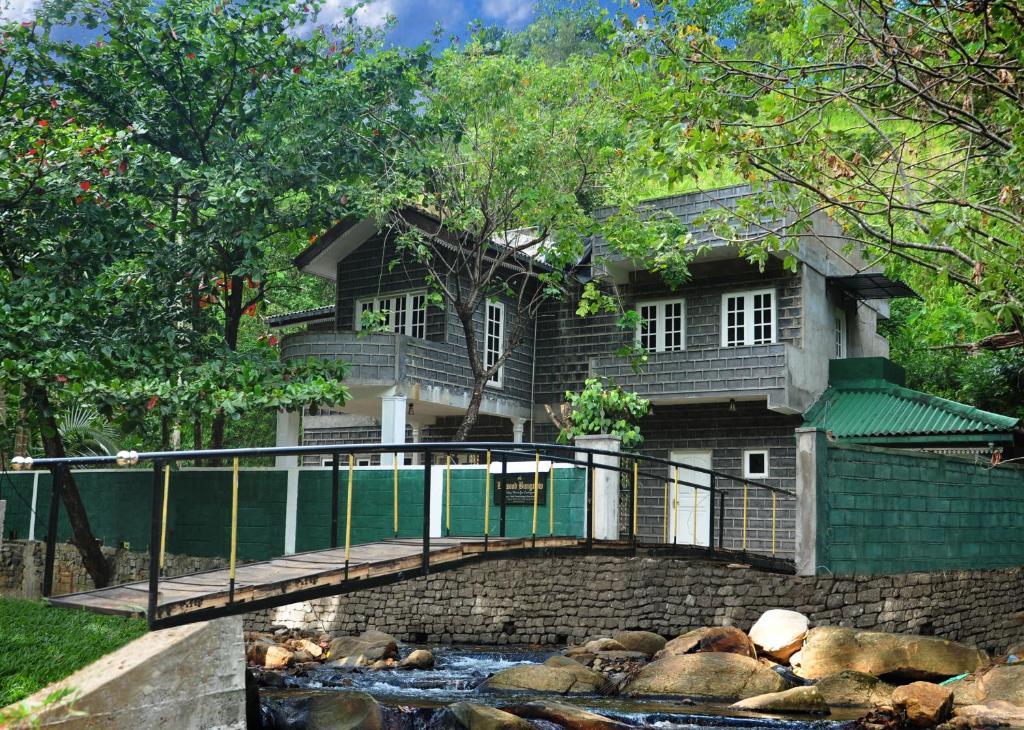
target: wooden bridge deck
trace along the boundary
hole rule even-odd
[[[423,569],[423,544],[420,538],[390,540],[351,546],[347,575],[343,548],[307,552],[237,566],[233,601],[229,594],[229,572],[226,568],[160,579],[156,616],[148,618],[153,625],[170,625],[202,620],[218,615],[238,613],[395,582],[421,574]],[[47,598],[51,605],[83,609],[106,614],[141,616],[146,615],[149,593],[148,581],[139,581],[116,586]],[[440,570],[485,556],[485,543],[482,537],[451,537],[430,539],[429,570]],[[486,544],[486,554],[575,546],[580,542],[574,537],[538,537],[535,541],[530,538],[490,538]]]

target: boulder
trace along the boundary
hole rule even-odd
[[[776,672],[750,657],[729,653],[699,653],[679,656],[669,656],[653,662],[644,667],[626,683],[622,690],[623,694],[631,696],[644,695],[674,695],[737,700],[786,689],[786,683]]]
[[[591,653],[597,653],[603,651],[620,651],[625,650],[624,646],[614,639],[606,637],[601,637],[588,641],[583,647],[584,651]]]
[[[286,645],[293,650],[297,652],[304,652],[314,658],[318,658],[322,656],[323,652],[323,648],[317,643],[305,638],[290,640]]]
[[[641,652],[649,656],[653,655],[664,648],[667,643],[665,639],[657,634],[646,631],[624,631],[613,634],[612,639],[616,641],[627,651]]]
[[[545,660],[544,666],[555,667],[571,667],[575,665],[584,664],[579,659],[561,655],[554,655]],[[583,656],[590,657],[591,661],[593,659],[593,655],[576,655],[579,656]]]
[[[791,656],[800,649],[807,634],[809,626],[809,619],[801,613],[782,609],[772,609],[763,613],[750,629],[749,637],[759,652],[781,663],[787,663]]]
[[[398,664],[398,667],[402,669],[431,669],[434,665],[434,656],[429,650],[423,649],[417,649],[413,651]]]
[[[536,664],[514,666],[498,671],[480,686],[484,689],[498,691],[535,691],[561,694],[580,693],[598,693],[606,691],[609,687],[609,682],[603,675],[580,665],[549,666]]]
[[[267,669],[274,670],[283,669],[292,664],[294,660],[294,653],[285,646],[274,644],[266,647],[262,660],[262,665]]]
[[[953,692],[950,688],[927,682],[919,681],[895,688],[892,697],[892,706],[898,711],[904,713],[910,725],[921,728],[933,727],[949,718],[953,707]]]
[[[528,719],[544,720],[558,725],[569,730],[628,730],[630,726],[595,713],[590,712],[577,707],[548,701],[539,701],[506,706],[500,708],[506,712]]]
[[[356,637],[340,637],[331,641],[327,653],[327,657],[331,666],[366,666],[383,659],[397,659],[399,655],[397,642],[394,637],[379,631],[368,631]]]
[[[1024,707],[1024,664],[994,666],[951,684],[950,688],[954,691],[954,702],[959,705],[973,705],[988,704],[994,701],[1002,701]]]
[[[967,730],[975,728],[986,728],[1005,727],[1024,728],[1024,707],[1007,702],[997,700],[987,704],[970,705],[955,708],[953,717],[940,727],[944,730]]]
[[[794,687],[784,691],[754,696],[733,704],[733,709],[755,712],[793,714],[806,714],[825,715],[830,714],[830,709],[824,698],[814,685]]]
[[[799,654],[791,658],[795,673],[802,678],[816,679],[850,669],[879,677],[908,681],[942,679],[977,670],[987,664],[988,659],[984,652],[961,644],[932,637],[865,631],[842,627],[817,627],[809,631]]]
[[[308,710],[307,730],[384,730],[384,714],[381,707],[373,697],[365,692],[337,692],[319,693],[310,698]]]
[[[533,725],[514,714],[491,707],[465,702],[458,702],[448,706],[447,711],[454,720],[451,724],[444,722],[443,726],[447,727],[451,726],[460,727],[466,730],[534,730]]]
[[[711,652],[734,653],[756,659],[756,651],[748,636],[736,627],[703,627],[691,631],[667,642],[664,648],[655,655],[655,659],[659,659],[669,656],[678,656],[698,652]]]
[[[893,686],[871,675],[851,670],[847,670],[822,678],[817,682],[816,687],[828,705],[834,707],[875,707],[889,705],[891,701]]]

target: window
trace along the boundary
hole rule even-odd
[[[761,450],[747,450],[743,452],[743,477],[752,479],[763,478],[768,477],[769,471],[769,451],[765,449]]]
[[[368,311],[386,313],[386,327],[389,331],[422,339],[426,339],[426,293],[421,291],[357,300],[356,307],[355,330],[361,329],[363,313]]]
[[[356,455],[354,462],[355,466],[369,466],[373,465],[373,456],[367,455]],[[348,463],[347,455],[339,455],[339,469],[347,469]],[[327,467],[332,467],[332,456],[321,456],[321,465]]]
[[[746,346],[771,343],[775,342],[775,324],[774,291],[770,290],[724,294],[722,300],[722,347]]]
[[[637,338],[642,348],[650,352],[679,351],[685,349],[684,315],[684,300],[671,300],[669,301],[645,302],[637,304],[637,310],[639,317]]]
[[[505,311],[503,303],[488,301],[486,307],[485,356],[485,367],[489,368],[501,357],[503,344],[504,318]],[[503,367],[500,367],[488,382],[491,386],[501,387],[503,376]]]
[[[834,350],[833,357],[836,359],[842,359],[847,357],[847,323],[846,312],[842,309],[836,308],[834,312]]]

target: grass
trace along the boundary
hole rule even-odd
[[[52,607],[40,602],[0,598],[0,707],[19,701],[53,682],[57,681],[146,633],[148,625],[141,619],[102,615]]]

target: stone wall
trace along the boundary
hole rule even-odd
[[[40,597],[45,557],[45,543],[40,541],[7,540],[0,547],[0,596],[34,599]],[[55,559],[53,596],[96,588],[84,569],[78,550],[69,544],[58,544]],[[116,584],[146,579],[148,575],[149,558],[147,553],[135,552],[104,547],[102,550],[114,570],[112,582]],[[228,563],[225,559],[168,554],[165,558],[165,575],[176,576],[223,567]]]
[[[347,635],[371,628],[386,631],[406,641],[499,644],[560,644],[619,629],[646,629],[671,637],[698,626],[731,624],[747,630],[762,611],[775,607],[801,610],[816,624],[841,625],[894,632],[932,634],[999,652],[1024,638],[1024,568],[990,571],[927,573],[845,578],[788,576],[690,559],[590,556],[487,562],[358,593],[287,606],[249,615],[246,628],[263,629],[275,624],[310,627]]]

